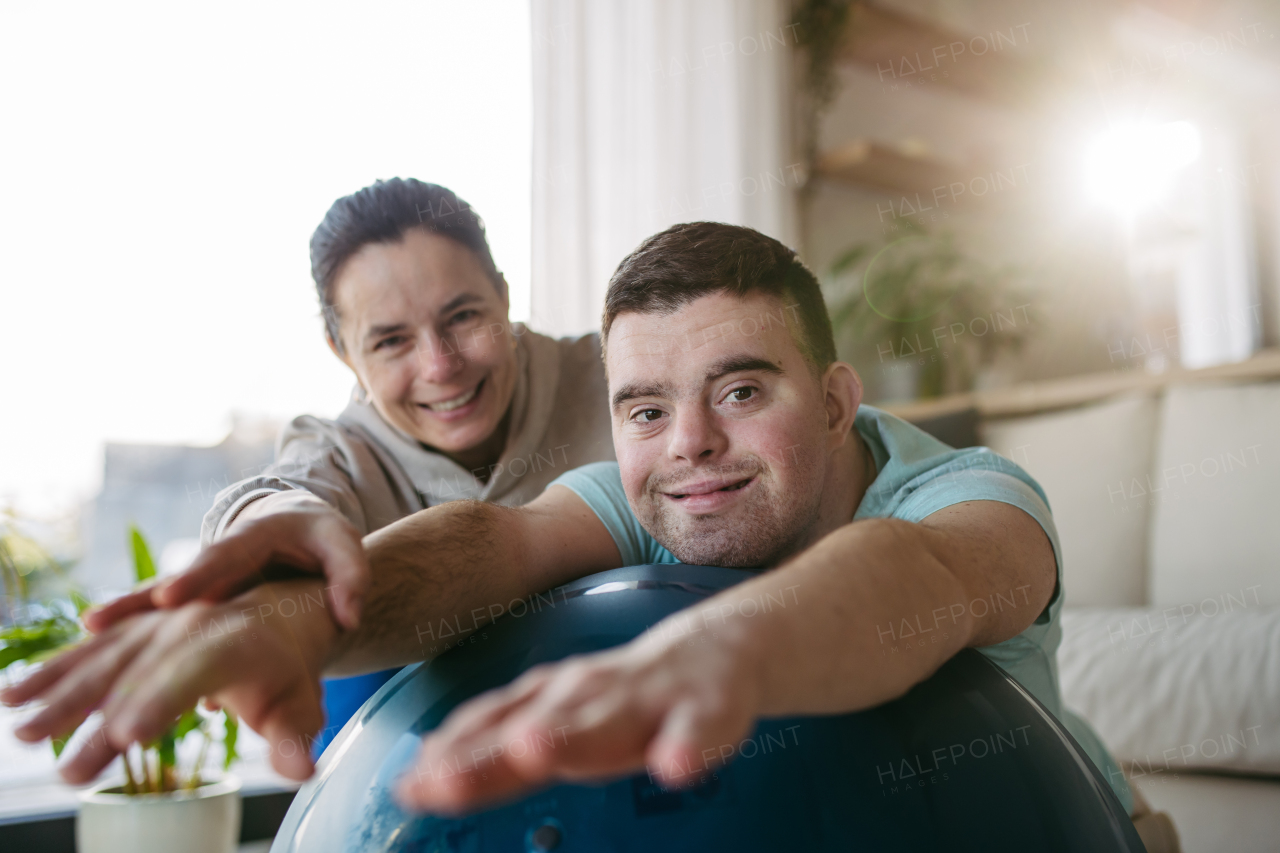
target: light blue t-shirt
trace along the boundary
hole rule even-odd
[[[892,517],[917,523],[940,509],[965,501],[986,500],[1008,503],[1025,511],[1041,525],[1052,545],[1057,565],[1057,584],[1049,604],[1030,626],[1020,634],[1001,643],[976,649],[1012,675],[1064,724],[1102,772],[1127,811],[1133,810],[1132,794],[1118,766],[1086,722],[1062,707],[1055,656],[1061,639],[1062,559],[1058,537],[1047,498],[1038,483],[1018,465],[985,447],[954,449],[900,418],[865,404],[856,412],[855,427],[875,456],[878,474],[866,492],[852,520]],[[621,553],[623,566],[680,562],[642,527],[626,500],[617,462],[600,462],[573,469],[552,482],[572,490],[588,504],[609,531]],[[900,653],[931,639],[937,624],[908,624],[883,627],[879,634],[889,653]],[[1004,595],[967,604],[975,615],[1016,605],[1020,591],[1010,590]]]

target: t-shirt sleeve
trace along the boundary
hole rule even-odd
[[[1014,463],[993,455],[985,459],[983,467],[968,467],[963,459],[956,459],[956,466],[945,466],[926,481],[917,485],[908,497],[892,513],[892,517],[917,522],[946,507],[968,501],[997,501],[1018,507],[1035,519],[1048,537],[1055,557],[1057,581],[1054,594],[1036,622],[1048,621],[1048,609],[1057,601],[1061,594],[1062,559],[1057,531],[1049,507],[1037,489],[1024,479],[1020,468]],[[988,467],[992,461],[1000,462],[1000,467]]]
[[[612,536],[620,552],[624,566],[675,561],[644,529],[631,511],[621,481],[619,468],[616,462],[600,462],[586,465],[563,474],[550,484],[563,486],[573,491],[591,508]]]

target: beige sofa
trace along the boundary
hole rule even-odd
[[[1280,352],[1269,350],[1242,364],[1191,372],[1105,374],[886,408],[957,444],[981,443],[1023,465],[1046,489],[1063,547],[1065,603],[1059,665],[1064,702],[1091,721],[1129,776],[1156,809],[1170,812],[1187,853],[1280,851],[1280,483]]]

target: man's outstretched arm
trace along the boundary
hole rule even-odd
[[[365,549],[372,568],[372,585],[359,629],[338,636],[325,673],[332,675],[358,674],[423,660],[434,643],[424,642],[443,619],[466,634],[502,615],[517,599],[544,591],[590,573],[618,567],[622,560],[613,539],[593,511],[571,490],[555,485],[532,503],[518,509],[477,502],[455,502],[419,513],[364,537]]]
[[[150,610],[122,620],[46,664],[24,680],[0,692],[0,699],[11,706],[38,700],[46,706],[15,731],[26,742],[65,735],[98,707],[104,711],[103,726],[86,736],[80,750],[64,759],[59,772],[70,782],[88,782],[130,743],[157,738],[184,709],[206,696],[236,712],[272,745],[272,766],[290,778],[305,778],[313,769],[304,744],[321,726],[319,676],[368,671],[424,658],[417,626],[448,618],[486,620],[499,614],[490,608],[621,562],[617,548],[598,518],[570,491],[556,486],[525,508],[510,509],[482,503],[451,503],[407,518],[367,538],[374,581],[359,630],[341,635],[325,606],[321,580],[295,580],[262,585],[225,602],[193,601],[176,610]]]
[[[996,644],[1021,632],[1043,611],[1055,588],[1056,564],[1050,541],[1034,518],[1013,505],[975,500],[939,511],[918,524],[892,519],[865,520],[841,527],[789,562],[673,615],[628,645],[532,670],[511,684],[459,707],[424,743],[416,770],[405,777],[400,793],[407,803],[436,812],[467,811],[556,780],[605,779],[648,768],[652,776],[673,784],[689,780],[687,768],[714,769],[726,744],[738,744],[758,718],[856,711],[897,698],[964,647]],[[474,755],[495,755],[491,747],[550,732],[565,732],[555,749],[506,754],[486,762],[476,784],[456,784],[432,768],[466,766]],[[905,632],[904,621],[927,641],[888,655],[886,639]],[[996,600],[1017,604],[988,609],[969,606],[975,599]]]

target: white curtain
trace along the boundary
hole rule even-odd
[[[788,90],[795,39],[784,0],[532,0],[533,48],[533,103],[532,328],[549,334],[566,335],[597,329],[608,279],[620,261],[646,237],[680,221],[715,220],[753,227],[795,247],[795,191],[803,177],[800,159],[793,152]]]

